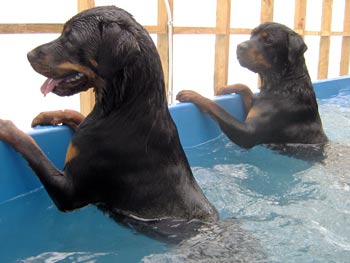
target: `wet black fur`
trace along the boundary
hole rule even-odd
[[[210,115],[219,125],[228,138],[241,147],[250,148],[260,144],[266,144],[282,152],[287,148],[298,154],[306,149],[305,145],[313,146],[312,151],[323,157],[323,146],[328,140],[324,132],[319,114],[315,93],[305,64],[304,53],[307,47],[300,35],[283,25],[277,23],[267,22],[259,26],[253,30],[250,39],[238,45],[237,50],[237,57],[241,65],[259,74],[262,83],[259,94],[254,95],[247,86],[240,84],[231,85],[219,89],[218,94],[236,93],[242,96],[247,115],[244,121],[240,121],[214,102],[193,91],[182,91],[176,97],[181,101],[195,103],[202,111]]]
[[[63,211],[72,210],[90,204],[96,204],[115,218],[124,222],[129,218],[131,223],[139,221],[142,226],[149,224],[155,229],[154,225],[173,220],[186,222],[194,219],[204,222],[215,221],[218,217],[216,210],[208,201],[195,181],[180,142],[176,127],[169,113],[165,93],[163,74],[160,59],[152,40],[147,32],[124,10],[114,7],[97,7],[78,14],[66,23],[63,33],[58,39],[39,47],[27,55],[35,71],[51,78],[60,78],[76,73],[74,69],[59,69],[59,65],[67,61],[89,69],[92,77],[87,77],[80,87],[73,87],[69,90],[57,87],[53,92],[59,95],[70,95],[93,86],[96,96],[96,103],[92,111],[79,126],[72,139],[71,144],[78,153],[73,159],[67,161],[63,171],[59,171],[46,160],[39,163],[29,162],[59,209]]]
[[[283,25],[269,22],[261,25],[252,32],[251,39],[241,44],[237,48],[237,56],[241,65],[260,74],[262,83],[259,94],[252,99],[252,108],[258,112],[256,117],[249,121],[254,131],[255,136],[247,141],[245,146],[250,147],[257,144],[266,143],[283,144],[287,143],[304,144],[322,144],[327,142],[327,138],[323,130],[321,120],[319,115],[317,101],[304,59],[304,52],[308,49],[300,35]],[[263,58],[264,63],[261,65],[253,61],[246,60],[247,55],[252,49]]]

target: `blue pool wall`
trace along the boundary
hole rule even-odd
[[[33,173],[19,154],[6,144],[0,141],[0,204],[41,187],[41,183]],[[185,148],[192,147],[204,143],[217,137],[222,133],[214,121],[206,115],[202,113],[191,103],[180,103],[169,107],[170,112],[177,126],[182,144]],[[63,168],[65,155],[72,133],[70,129],[64,126],[56,127],[40,127],[32,129],[28,132],[35,140],[55,165],[61,169]],[[339,78],[320,81],[314,83],[314,88],[318,99],[324,99],[333,97],[339,94],[350,90],[350,76]],[[221,105],[233,115],[242,120],[244,117],[243,105],[240,97],[236,95],[226,95],[213,98],[215,101]]]

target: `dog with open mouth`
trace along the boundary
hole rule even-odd
[[[217,212],[204,195],[192,174],[188,161],[181,145],[176,127],[169,113],[165,92],[163,72],[157,49],[146,30],[128,13],[120,8],[109,6],[90,9],[80,13],[69,20],[64,26],[63,32],[56,40],[38,47],[28,53],[28,58],[34,70],[48,78],[41,88],[41,92],[45,95],[51,92],[61,96],[68,96],[94,88],[96,103],[91,113],[85,118],[79,113],[71,110],[43,112],[34,119],[32,126],[66,124],[73,128],[75,132],[68,148],[63,171],[55,167],[31,137],[16,127],[11,121],[0,120],[0,139],[10,145],[23,156],[40,180],[57,207],[63,211],[70,211],[93,203],[108,213],[119,222],[131,225],[143,232],[162,238],[172,238],[180,240],[189,235],[203,222],[212,222],[218,219]]]

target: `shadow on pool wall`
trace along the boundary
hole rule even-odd
[[[31,191],[41,186],[41,183],[33,173],[19,154],[5,144],[0,141],[0,204],[18,196]],[[181,103],[169,107],[172,116],[177,126],[182,144],[184,148],[193,147],[218,137],[222,132],[213,120],[206,115],[202,113],[191,103]],[[54,164],[59,168],[63,168],[65,155],[72,133],[67,127],[62,126],[58,127],[39,127],[34,129],[29,132]],[[340,78],[332,79],[315,82],[314,86],[316,93],[318,99],[324,99],[333,97],[344,91],[350,91],[350,76]],[[224,95],[213,99],[220,104],[227,110],[236,117],[242,120],[244,115],[242,102],[239,96],[235,95]]]

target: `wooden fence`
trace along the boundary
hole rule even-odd
[[[320,43],[318,67],[318,79],[322,79],[327,78],[329,64],[330,48],[330,38],[333,36],[342,36],[342,43],[341,58],[339,72],[340,76],[349,74],[350,48],[350,0],[345,0],[343,31],[334,33],[331,29],[333,0],[322,0],[322,23],[320,31],[309,31],[305,28],[307,0],[295,0],[294,30],[303,36],[313,35],[320,37]],[[230,18],[231,16],[231,0],[216,0],[216,27],[173,27],[173,34],[216,34],[215,51],[214,84],[213,85],[214,89],[219,86],[226,85],[228,80],[229,50],[230,36],[236,34],[250,34],[252,28],[231,28]],[[157,34],[157,46],[162,61],[166,84],[168,88],[169,48],[168,21],[166,7],[164,0],[158,0],[158,24],[153,26],[145,25],[145,28],[152,34]],[[60,33],[64,24],[0,24],[0,34],[39,33]],[[261,0],[261,5],[260,22],[273,21],[274,5],[274,0]],[[94,103],[94,97],[91,91],[81,93],[81,109],[82,113],[87,114],[91,109]],[[77,0],[78,8],[78,12],[95,6],[94,0]],[[175,0],[168,0],[172,11]]]

